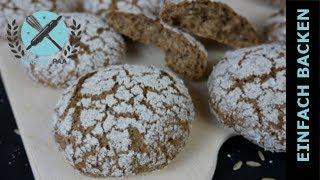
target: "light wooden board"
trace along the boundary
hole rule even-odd
[[[30,80],[17,61],[13,58],[5,41],[0,41],[0,70],[13,111],[35,178],[42,180],[50,180],[91,179],[75,171],[64,159],[62,155],[58,150],[53,138],[52,131],[52,123],[51,115],[62,91],[47,88]],[[218,151],[223,142],[233,134],[230,131],[219,126],[209,112],[208,105],[208,96],[206,86],[206,82],[190,82],[186,82],[194,99],[197,110],[197,118],[193,126],[190,139],[184,150],[167,167],[162,170],[137,176],[132,176],[124,179],[132,180],[155,179],[153,180],[168,179],[183,180],[187,179],[202,180],[208,180],[212,178],[216,165]],[[224,0],[239,12],[250,19],[260,30],[265,19],[275,10],[256,1],[258,0]],[[128,56],[126,60],[130,64],[147,64],[164,65],[164,54],[158,49],[154,47],[133,43],[129,43],[128,48]],[[206,46],[209,51],[209,58],[214,61],[220,58],[228,48],[221,45],[216,45],[212,42],[206,42]]]

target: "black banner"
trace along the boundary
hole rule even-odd
[[[319,171],[319,153],[320,155],[319,145],[320,127],[319,122],[320,118],[319,113],[319,100],[320,89],[319,82],[320,72],[319,74],[320,49],[319,44],[320,40],[319,35],[319,19],[320,15],[319,10],[320,5],[318,1],[299,1],[287,0],[286,10],[287,16],[287,117],[287,179],[320,180]]]

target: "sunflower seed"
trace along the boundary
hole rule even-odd
[[[235,171],[239,170],[242,166],[243,162],[242,164],[242,161],[238,161],[233,167],[234,172]]]
[[[246,164],[247,165],[251,167],[257,167],[261,166],[261,164],[257,162],[251,161],[247,161]]]
[[[265,161],[265,157],[261,151],[258,151],[258,154],[261,160],[264,161]]]
[[[273,162],[273,160],[270,160],[269,163],[272,164]]]
[[[15,134],[20,135],[20,133],[18,129],[14,129]]]

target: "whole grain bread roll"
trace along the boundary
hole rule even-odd
[[[225,57],[215,66],[208,80],[208,87],[210,98],[209,102],[211,111],[219,122],[232,129],[237,133],[243,136],[252,142],[262,147],[267,150],[280,152],[286,150],[286,49],[284,45],[277,44],[266,44],[254,47],[241,49],[226,53]]]
[[[115,1],[110,5],[109,12],[107,19],[110,25],[118,32],[132,39],[132,40],[148,44],[153,44],[162,49],[166,54],[165,58],[166,64],[176,72],[185,76],[190,79],[196,80],[204,77],[207,69],[207,52],[203,45],[188,33],[186,33],[179,29],[166,24],[160,21],[159,16],[159,11],[163,4],[163,1],[159,0],[154,0],[150,1],[144,0],[118,0],[120,1]]]
[[[259,43],[256,31],[250,22],[244,17],[238,14],[230,7],[226,4],[219,2],[211,0],[166,0],[163,8],[160,15],[161,20],[166,23],[183,29],[184,30],[191,33],[204,38],[212,39],[221,43],[236,47],[242,47],[255,45]]]
[[[97,177],[118,176],[125,176],[158,170],[163,168],[175,158],[186,145],[195,116],[193,103],[187,89],[182,80],[170,71],[150,66],[124,65],[115,65],[97,72],[89,73],[81,77],[64,92],[56,108],[53,116],[54,124],[54,136],[57,143],[66,160],[77,170],[85,175]]]
[[[286,43],[286,9],[281,9],[269,17],[267,21],[265,26],[264,33],[268,42],[275,42]]]

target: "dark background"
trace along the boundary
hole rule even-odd
[[[25,152],[21,138],[17,129],[17,126],[8,101],[2,81],[0,76],[0,118],[1,122],[0,131],[0,164],[1,174],[0,179],[5,180],[26,180],[33,179],[32,172]]]
[[[288,179],[296,179],[319,180],[319,135],[320,131],[319,116],[319,91],[319,52],[320,48],[319,45],[320,39],[319,35],[320,33],[319,29],[320,5],[319,0],[287,0],[287,29],[291,29],[287,33],[287,75],[286,73],[287,81],[287,113],[287,126],[287,167]],[[309,134],[310,144],[309,148],[310,162],[298,162],[296,157],[297,157],[297,113],[300,109],[297,104],[297,85],[310,85],[310,94],[309,98],[310,102],[308,115],[310,120],[305,123],[310,126]],[[298,55],[297,48],[297,9],[302,9],[305,8],[310,10],[308,16],[310,17],[309,24],[309,58],[308,58],[310,74],[310,78],[297,78],[297,70],[298,66],[297,59],[303,55]]]

